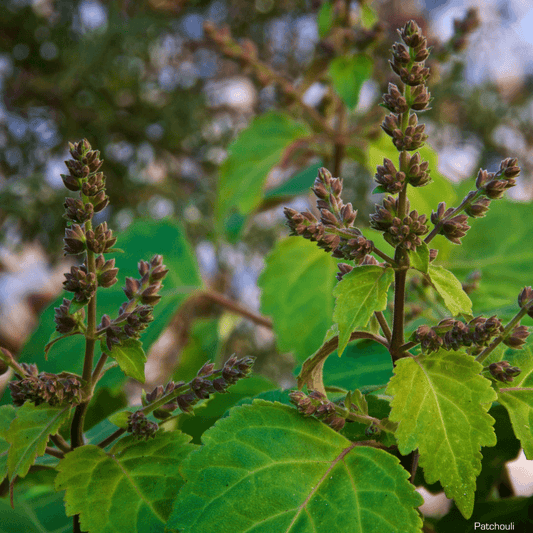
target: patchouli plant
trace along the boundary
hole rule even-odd
[[[254,358],[233,356],[219,365],[209,362],[194,367],[192,378],[174,380],[143,393],[141,406],[109,409],[103,422],[90,427],[87,421],[100,383],[118,367],[127,376],[143,383],[146,358],[140,340],[145,328],[158,325],[157,311],[166,304],[159,291],[172,277],[160,254],[138,264],[139,277],[125,279],[125,301],[111,313],[99,314],[101,296],[117,282],[115,237],[104,221],[93,227],[93,219],[108,203],[99,155],[85,140],[72,145],[65,186],[78,196],[65,200],[65,253],[82,257],[65,276],[64,289],[73,295],[55,308],[55,332],[43,351],[59,358],[61,341],[76,335],[84,339],[83,371],[52,373],[27,363],[19,363],[4,349],[0,359],[16,373],[9,385],[13,404],[0,407],[0,470],[13,498],[16,480],[44,470],[64,497],[66,515],[73,518],[74,532],[132,533],[410,533],[455,531],[492,512],[527,513],[527,500],[506,497],[505,461],[516,456],[521,445],[528,459],[533,459],[533,358],[523,317],[533,317],[533,288],[516,286],[518,309],[475,317],[469,295],[478,287],[479,272],[461,281],[441,264],[475,224],[514,186],[520,171],[515,158],[504,159],[495,173],[481,169],[462,200],[450,207],[440,200],[450,197],[426,142],[428,135],[418,117],[430,104],[427,39],[412,20],[399,30],[401,41],[393,45],[391,67],[401,81],[390,85],[381,105],[389,112],[382,124],[385,140],[369,140],[368,152],[380,152],[374,192],[385,195],[370,216],[369,227],[357,223],[357,211],[343,199],[343,180],[321,167],[311,189],[317,199],[317,212],[284,208],[291,236],[276,243],[259,280],[262,312],[273,318],[259,317],[219,297],[216,301],[274,330],[280,351],[292,352],[302,364],[297,370],[297,390],[255,390],[224,402],[230,386],[248,384]],[[267,173],[292,141],[311,138],[308,128],[282,114],[270,114],[256,121],[235,142],[221,175],[239,176],[238,158],[244,157],[244,168],[256,177]],[[333,173],[339,175],[344,152],[350,148],[349,116],[358,100],[342,82],[342,100],[337,99],[342,135],[311,106],[302,108],[331,136]],[[420,484],[433,491],[443,490],[457,508],[440,521],[421,516]],[[227,52],[246,60],[267,78],[271,73],[251,54],[245,57],[229,35],[207,27]],[[355,62],[346,57],[331,71],[351,79],[371,71],[368,57],[359,55]],[[321,11],[322,26],[334,18],[333,3],[325,2]],[[249,193],[248,174],[227,193]],[[243,211],[250,212],[254,202],[241,198]],[[230,201],[221,212],[221,220],[231,212]],[[260,125],[265,126],[265,144],[260,144]],[[357,380],[363,372],[370,379],[364,384]]]

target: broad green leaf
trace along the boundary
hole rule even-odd
[[[353,331],[359,329],[364,329],[375,311],[383,311],[386,307],[388,289],[394,278],[393,269],[370,265],[364,265],[355,268],[342,279],[335,288],[333,293],[336,298],[336,303],[332,319],[339,325],[339,340],[338,353],[341,355],[349,341],[350,336]]]
[[[298,360],[303,361],[320,347],[325,334],[332,323],[334,303],[332,292],[337,281],[335,275],[338,262],[310,241],[296,237],[290,237],[278,242],[266,259],[266,265],[258,281],[259,286],[262,290],[261,303],[261,313],[272,317],[279,350],[285,352],[293,352]]]
[[[147,353],[150,347],[158,338],[182,303],[192,291],[200,287],[202,283],[195,258],[181,225],[169,219],[158,221],[144,219],[135,222],[119,236],[119,245],[127,251],[117,256],[115,265],[120,269],[118,277],[120,281],[110,288],[98,292],[98,317],[105,313],[112,318],[116,317],[119,307],[126,299],[122,289],[125,276],[139,278],[137,266],[140,259],[148,260],[156,254],[162,254],[169,271],[163,282],[162,299],[154,308],[154,320],[142,334],[141,340]],[[81,374],[83,365],[84,338],[79,335],[69,337],[54,344],[45,360],[43,349],[55,327],[54,318],[54,307],[59,307],[64,297],[71,298],[73,293],[64,293],[42,313],[39,325],[25,346],[20,357],[20,362],[36,363],[40,369],[53,373],[67,371]],[[124,376],[118,367],[106,373],[97,386],[119,385]],[[2,403],[7,403],[11,401],[9,394],[3,394]]]
[[[470,356],[461,352],[448,352],[441,350],[436,353],[425,356],[407,357],[397,361],[394,376],[390,382],[386,392],[393,396],[389,420],[400,423],[395,435],[398,440],[400,452],[405,455],[418,448],[420,455],[419,464],[424,468],[424,475],[428,483],[441,482],[447,496],[454,499],[465,518],[469,518],[472,513],[477,476],[481,469],[480,446],[495,446],[496,438],[493,427],[494,419],[486,412],[496,397],[489,381],[479,375],[483,367]]]
[[[326,0],[322,5],[318,13],[317,21],[319,37],[322,39],[328,34],[331,28],[334,18],[334,7],[332,1]]]
[[[276,187],[267,191],[263,197],[267,200],[278,199],[297,195],[305,193],[309,193],[320,168],[324,166],[321,160],[320,162],[314,164],[299,172],[287,181]]]
[[[132,435],[121,440],[107,453],[97,446],[87,445],[65,455],[59,464],[55,484],[56,490],[65,490],[66,515],[71,516],[79,514],[82,531],[105,533],[127,532],[132,533],[163,533],[176,494],[183,484],[179,469],[181,462],[195,448],[189,442],[189,436],[176,432],[158,432],[155,438],[145,441],[137,441]]]
[[[443,299],[446,306],[453,316],[463,314],[472,315],[472,302],[464,290],[460,281],[456,278],[454,274],[440,266],[429,264],[429,277],[433,286]]]
[[[510,320],[516,312],[516,297],[522,288],[532,284],[531,266],[533,262],[533,250],[530,245],[533,240],[533,203],[514,202],[504,198],[492,201],[486,217],[469,221],[471,228],[462,240],[463,246],[452,246],[450,257],[442,263],[440,252],[437,260],[463,280],[474,270],[479,270],[482,274],[478,288],[470,295],[476,312],[488,315],[497,314],[501,320]]]
[[[203,436],[204,445],[184,462],[182,471],[187,482],[179,494],[167,527],[181,533],[210,533],[216,530],[234,533],[290,533],[327,533],[340,530],[354,532],[381,533],[385,531],[420,532],[422,523],[415,508],[423,501],[407,480],[408,474],[399,464],[398,459],[380,449],[356,445],[317,420],[302,417],[295,409],[278,403],[256,400],[251,404],[232,409],[229,417],[221,420]]]
[[[110,351],[103,340],[101,343],[101,350],[112,358],[116,360],[123,372],[129,377],[133,378],[142,383],[145,381],[144,368],[147,359],[142,347],[142,343],[137,339],[130,338],[123,341],[119,344],[113,345]]]
[[[421,246],[417,247],[416,251],[409,251],[410,265],[413,268],[423,273],[427,274],[429,270],[429,249],[426,243],[423,241]]]
[[[55,475],[55,471],[48,470],[29,473],[24,480],[20,480],[15,484],[13,502],[15,508],[11,507],[9,501],[0,499],[0,533],[72,533],[72,518],[66,517],[62,492],[56,492],[53,485]]]
[[[8,473],[12,484],[16,476],[23,477],[27,474],[36,457],[44,454],[50,435],[56,434],[64,421],[68,418],[70,406],[51,407],[47,403],[36,406],[28,401],[16,411],[17,415],[11,424],[6,439],[11,445],[8,457]]]
[[[519,367],[522,371],[520,375],[514,378],[513,382],[504,384],[505,383],[499,383],[498,400],[507,410],[509,414],[515,435],[520,441],[527,459],[533,459],[533,351],[530,346],[521,350],[510,350],[504,353],[503,360],[507,360],[513,366]]]
[[[306,126],[295,121],[286,114],[272,111],[256,117],[248,127],[240,133],[236,140],[229,147],[229,155],[220,168],[218,195],[218,203],[216,207],[216,215],[220,225],[234,208],[241,214],[246,215],[259,205],[262,199],[264,186],[269,173],[274,166],[279,163],[285,150],[296,140],[308,136],[310,132]]]
[[[4,479],[7,474],[7,470],[8,452],[11,444],[6,440],[9,427],[16,416],[16,411],[12,405],[0,406],[0,482]]]
[[[349,343],[340,359],[335,351],[327,358],[323,368],[323,380],[326,387],[340,387],[348,390],[356,388],[358,389],[375,385],[386,384],[393,375],[393,367],[391,357],[386,348],[380,344],[369,340],[363,340]]]
[[[351,54],[349,55],[336,57],[330,62],[328,72],[336,92],[340,95],[342,99],[351,110],[356,106],[359,100],[359,93],[364,82],[371,77],[373,66],[373,62],[368,56],[361,54]]]

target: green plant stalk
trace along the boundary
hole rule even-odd
[[[84,440],[83,436],[85,415],[94,389],[93,385],[92,372],[96,339],[96,332],[97,286],[95,292],[88,303],[87,324],[87,329],[85,333],[86,342],[83,369],[82,378],[86,383],[84,387],[87,395],[82,402],[76,407],[71,427],[71,447],[74,449],[84,444]],[[96,276],[95,254],[87,248],[87,265],[88,273],[92,273]],[[92,230],[92,222],[89,220],[85,222],[85,232]],[[83,195],[82,196],[84,203],[88,203],[88,199]]]
[[[490,354],[507,336],[512,330],[528,312],[530,306],[524,306],[515,316],[505,327],[502,333],[498,336],[476,357],[476,361],[482,363]]]

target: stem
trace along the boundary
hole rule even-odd
[[[377,255],[383,259],[388,263],[392,265],[395,265],[396,263],[393,259],[386,254],[377,248],[375,246],[371,252]]]
[[[60,451],[59,451],[54,448],[50,447],[46,447],[45,452],[46,453],[57,458],[62,459],[64,458],[64,454]]]
[[[412,452],[412,459],[410,473],[410,480],[409,478],[410,483],[414,485],[414,481],[416,474],[418,466],[419,457],[419,453],[418,449],[417,449]]]
[[[50,439],[55,445],[58,449],[65,453],[67,453],[71,451],[71,449],[69,445],[60,434],[55,434],[57,435],[50,435]]]
[[[100,357],[95,368],[93,373],[92,374],[92,380],[93,384],[96,384],[99,379],[106,361],[107,361],[108,356],[107,354],[103,352]]]
[[[201,293],[201,295],[208,298],[227,309],[250,320],[255,323],[272,330],[273,325],[270,319],[261,315],[257,314],[234,301],[228,298],[222,294],[210,289]]]
[[[374,313],[374,314],[379,323],[383,333],[389,343],[390,343],[391,339],[392,333],[388,324],[384,316],[383,312],[379,311],[378,311]]]
[[[92,376],[92,372],[96,334],[96,290],[93,296],[88,303],[88,310],[87,329],[85,334],[86,343],[82,378],[86,381],[85,389],[90,392],[87,399],[76,407],[71,427],[71,442],[72,450],[84,444],[83,432],[85,416],[93,389]],[[87,263],[88,273],[96,274],[95,254],[91,250],[87,249]],[[85,231],[92,230],[92,225],[90,220],[85,222]]]
[[[102,448],[103,449],[113,442],[115,440],[121,436],[122,434],[126,432],[126,431],[127,430],[122,428],[117,430],[105,439],[99,443],[98,442],[97,446]]]
[[[491,344],[486,348],[476,357],[476,361],[482,363],[490,354],[506,337],[510,332],[520,321],[523,317],[528,312],[529,306],[524,306],[506,326],[501,334],[493,340]]]
[[[393,326],[392,336],[390,344],[390,352],[393,362],[401,358],[402,352],[400,348],[404,343],[404,325],[405,303],[405,289],[408,264],[403,268],[406,258],[408,261],[408,256],[405,250],[401,246],[397,246],[395,253],[395,261],[401,267],[395,271],[394,299]],[[398,202],[398,217],[401,221],[406,216],[407,194],[407,183],[399,193]]]

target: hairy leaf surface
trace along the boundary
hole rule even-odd
[[[507,360],[513,366],[519,367],[522,371],[520,375],[514,378],[513,383],[499,383],[498,401],[507,409],[509,414],[515,435],[520,441],[527,459],[533,459],[533,351],[530,346],[520,351],[514,350],[507,351],[504,355],[504,360]]]
[[[80,513],[80,523],[83,531],[102,533],[163,533],[172,506],[172,502],[183,482],[178,470],[182,461],[195,447],[188,443],[189,436],[176,432],[159,432],[153,440],[139,441],[130,436],[121,440],[107,453],[97,446],[87,445],[67,454],[58,466],[59,473],[55,482],[56,490],[65,490],[66,514],[70,516]]]
[[[36,405],[27,402],[16,411],[17,416],[10,425],[6,440],[11,444],[8,457],[8,472],[10,480],[13,484],[15,476],[24,477],[28,472],[36,457],[44,454],[50,435],[56,434],[64,421],[68,418],[70,406],[52,407],[47,404]]]
[[[295,121],[287,115],[279,112],[268,112],[260,116],[256,117],[248,127],[240,133],[236,140],[229,147],[229,155],[220,169],[219,181],[218,204],[216,208],[218,222],[222,223],[234,207],[242,214],[249,214],[261,201],[266,178],[273,167],[279,163],[286,148],[294,141],[309,135],[309,131],[307,127]]]
[[[448,310],[455,316],[463,313],[468,315],[472,315],[472,302],[462,287],[461,282],[456,278],[454,274],[440,266],[429,264],[429,277],[433,286],[443,299]]]
[[[266,266],[259,279],[258,284],[262,290],[261,305],[262,313],[272,317],[279,350],[287,352],[292,352],[301,362],[321,346],[324,336],[331,325],[334,305],[332,293],[337,281],[335,277],[338,262],[313,243],[302,238],[290,237],[278,242],[273,251],[266,257]]]
[[[363,265],[356,268],[344,276],[340,283],[335,288],[333,293],[336,298],[336,304],[332,319],[339,325],[339,340],[338,353],[341,355],[349,341],[351,333],[355,330],[364,329],[375,311],[381,311],[386,308],[387,300],[387,291],[394,278],[394,273],[392,269],[371,265]]]
[[[176,502],[167,527],[185,533],[329,533],[333,531],[348,531],[355,533],[381,533],[385,531],[420,532],[422,523],[415,509],[423,501],[407,480],[408,474],[393,456],[379,449],[356,445],[317,420],[303,418],[293,407],[256,399],[252,404],[232,409],[229,417],[221,420],[203,436],[204,445],[184,462],[182,471],[187,481]]]
[[[420,455],[419,464],[424,468],[424,475],[428,483],[440,481],[448,497],[454,499],[462,514],[468,519],[472,513],[477,476],[481,469],[481,446],[493,446],[497,443],[493,427],[494,420],[487,412],[496,395],[488,380],[480,376],[482,365],[465,353],[440,351],[426,356],[408,357],[398,360],[395,369],[395,375],[390,382],[386,392],[393,396],[389,419],[400,424],[395,434],[398,440],[400,452],[405,455],[418,448]]]

